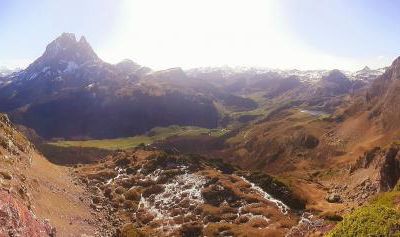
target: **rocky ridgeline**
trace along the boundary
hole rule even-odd
[[[33,148],[32,144],[21,134],[14,128],[9,119],[6,115],[0,113],[0,145],[5,152],[0,153],[6,158],[8,158],[13,155],[17,160],[26,162],[30,162],[29,155]]]
[[[400,176],[400,145],[396,144],[393,144],[386,148],[375,147],[367,151],[361,156],[358,159],[349,169],[349,175],[348,182],[333,184],[328,192],[326,199],[330,202],[342,202],[346,204],[354,203],[354,204],[359,205],[363,204],[376,194],[380,192],[386,192],[392,190],[398,183]]]
[[[253,236],[282,235],[289,232],[292,227],[296,227],[302,219],[297,209],[304,209],[304,202],[298,198],[286,185],[265,174],[244,172],[236,169],[219,161],[206,161],[202,157],[192,156],[174,155],[156,151],[134,150],[136,151],[119,151],[96,164],[81,166],[76,169],[80,181],[87,184],[93,198],[92,208],[97,211],[109,213],[108,218],[110,224],[104,227],[105,233],[111,235],[107,230],[113,229],[119,236],[203,236],[224,236],[249,235]]]
[[[55,229],[51,227],[47,221],[43,221],[36,218],[32,210],[30,189],[23,171],[30,167],[32,155],[34,149],[30,142],[25,139],[12,125],[7,116],[0,114],[0,224],[0,236],[55,236]]]

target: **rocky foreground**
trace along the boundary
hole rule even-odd
[[[86,184],[92,195],[92,208],[100,213],[104,212],[109,213],[107,217],[108,225],[103,226],[105,235],[112,235],[111,230],[115,229],[117,235],[122,236],[286,236],[302,236],[306,232],[311,232],[320,227],[322,223],[303,211],[305,203],[283,183],[265,174],[245,172],[225,164],[218,160],[206,161],[202,157],[173,154],[157,151],[139,149],[130,151],[119,151],[96,164],[80,166],[75,170],[82,183]]]
[[[243,171],[219,160],[207,160],[200,156],[169,153],[148,147],[116,152],[95,163],[69,168],[55,165],[46,160],[23,135],[16,130],[6,116],[0,115],[0,236],[115,236],[120,237],[143,236],[299,236],[322,229],[322,221],[305,212],[305,201],[294,192],[285,184],[270,176],[263,173]]]
[[[11,123],[7,116],[0,114],[0,236],[27,236],[31,237],[42,236],[79,236],[83,235],[92,236],[102,236],[97,227],[102,224],[96,217],[95,213],[91,213],[90,204],[84,189],[73,181],[69,168],[57,166],[49,162],[35,150],[34,146],[19,132],[15,128]]]

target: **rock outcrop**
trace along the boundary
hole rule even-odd
[[[31,195],[26,187],[27,183],[21,178],[24,177],[23,171],[25,167],[29,167],[32,161],[33,146],[14,128],[6,115],[0,114],[0,189],[0,236],[55,236],[56,230],[47,222],[36,217],[32,209]]]
[[[358,172],[364,172],[368,170],[369,172],[368,178],[370,179],[371,185],[373,185],[375,190],[379,192],[391,190],[397,183],[400,177],[400,146],[396,144],[392,144],[388,149],[384,149],[377,147],[365,152],[364,156],[360,157],[357,161],[355,165],[351,167],[351,173],[355,174]]]
[[[29,236],[36,237],[49,236],[56,237],[56,229],[52,227],[47,221],[41,220],[35,217],[34,213],[18,198],[11,194],[5,191],[0,191],[0,236]]]

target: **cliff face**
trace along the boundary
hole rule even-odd
[[[397,58],[392,64],[383,75],[375,80],[369,89],[366,95],[366,101],[368,105],[371,109],[370,118],[378,119],[384,129],[387,131],[400,128],[400,124],[398,122],[400,118],[400,58]]]

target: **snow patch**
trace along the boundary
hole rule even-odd
[[[79,68],[78,64],[72,61],[69,61],[66,68],[63,72],[65,73],[69,73],[73,72],[77,69]]]
[[[116,180],[118,180],[121,176],[125,175],[126,171],[121,168],[117,167],[115,169],[117,172],[117,176],[113,178],[112,178],[107,181],[106,182],[107,185],[110,184]]]
[[[272,197],[271,195],[266,192],[260,187],[249,181],[245,178],[244,177],[240,177],[243,181],[251,185],[251,189],[252,189],[258,193],[265,199],[273,203],[279,208],[282,213],[286,215],[290,209],[288,206],[281,201]]]
[[[42,69],[42,73],[46,73],[50,68],[51,67],[47,66]]]
[[[147,210],[155,216],[154,220],[162,222],[160,228],[170,231],[174,230],[182,226],[174,223],[172,210],[174,206],[178,206],[181,201],[185,199],[189,200],[191,206],[197,206],[205,202],[202,198],[201,191],[206,183],[206,178],[197,174],[185,173],[177,176],[170,182],[164,185],[164,191],[151,198],[147,198],[141,197],[139,204],[139,209]],[[149,176],[151,179],[155,179],[160,172],[160,170],[156,170],[153,174]],[[183,214],[185,216],[194,215],[188,208]]]
[[[302,213],[301,217],[297,225],[292,227],[285,236],[285,237],[289,237],[304,236],[311,231],[317,229],[322,226],[324,221],[320,218],[316,218],[315,216],[308,212],[303,212],[305,213]]]

